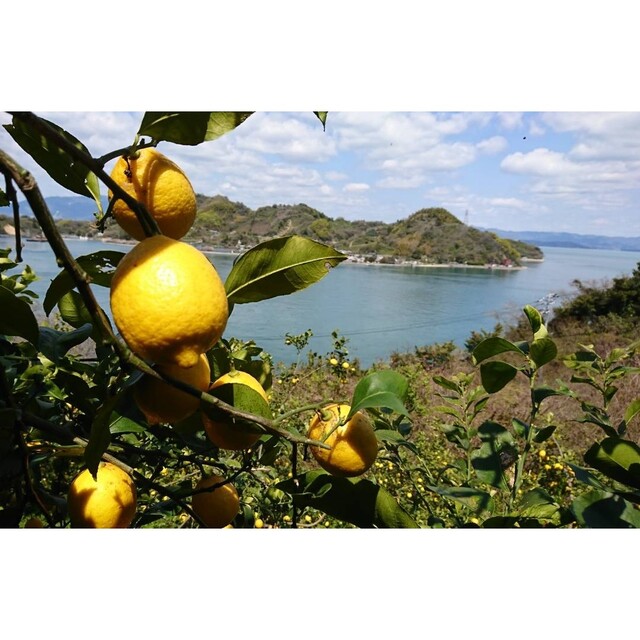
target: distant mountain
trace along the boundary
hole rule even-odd
[[[522,241],[540,246],[573,248],[604,249],[628,251],[640,251],[640,237],[616,237],[580,234],[564,232],[513,231],[490,229],[503,237]]]
[[[293,205],[275,204],[253,210],[242,203],[232,201],[220,194],[212,197],[197,195],[198,212],[193,227],[184,239],[204,247],[234,249],[245,249],[271,238],[297,234],[332,245],[361,261],[393,263],[407,261],[419,263],[518,266],[523,258],[540,259],[544,256],[539,248],[522,241],[504,238],[495,233],[469,227],[444,208],[429,208],[418,211],[406,218],[393,223],[360,220],[350,221],[340,217],[334,219],[302,203]],[[63,234],[94,237],[98,231],[93,223],[95,206],[90,199],[77,196],[45,198],[51,210],[58,221],[58,227]],[[36,221],[29,215],[21,225],[25,238],[40,234]],[[127,234],[113,221],[109,221],[105,229],[105,236],[116,239],[128,238]],[[0,225],[11,224],[9,208],[0,208]],[[24,202],[20,207],[23,215],[31,213]]]
[[[94,214],[97,210],[97,206],[93,199],[80,196],[53,196],[44,198],[54,218],[62,220],[84,220],[89,221],[94,219]],[[19,201],[20,214],[32,216],[32,210],[26,201]],[[107,209],[107,200],[106,196],[102,196],[103,211]]]

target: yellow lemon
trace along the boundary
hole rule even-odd
[[[237,424],[231,416],[226,421],[214,420],[203,412],[202,417],[205,430],[209,440],[219,448],[229,450],[239,450],[246,449],[254,445],[260,437],[259,433],[246,430],[241,424]],[[244,384],[257,392],[267,401],[267,395],[257,379],[245,372],[234,370],[220,377],[210,385],[211,390],[227,384]]]
[[[238,513],[240,508],[239,497],[235,487],[229,482],[212,490],[194,494],[192,498],[192,507],[197,516],[203,521],[208,528],[223,528],[230,524]],[[210,487],[225,481],[221,475],[212,475],[203,478],[196,484],[196,491]]]
[[[310,451],[320,466],[334,476],[351,477],[360,475],[369,469],[376,459],[378,451],[378,444],[374,429],[366,415],[357,411],[352,418],[344,422],[351,408],[348,404],[333,404],[324,408],[321,413],[316,413],[311,421],[308,433],[309,438],[323,442],[332,448],[327,449],[311,446]]]
[[[138,406],[145,415],[149,424],[168,423],[178,422],[185,419],[197,411],[200,405],[199,399],[161,380],[146,375],[134,386],[134,398]],[[210,380],[210,367],[206,355],[202,354],[199,358],[197,364],[188,368],[183,368],[176,365],[159,365],[156,370],[177,379],[201,391],[205,391],[209,388]]]
[[[71,483],[68,494],[68,510],[72,528],[127,528],[131,523],[135,515],[136,507],[136,489],[132,478],[123,470],[111,463],[101,461],[95,481],[87,468],[78,474]]]
[[[110,177],[126,192],[144,205],[156,222],[163,234],[175,239],[180,239],[189,231],[195,220],[197,206],[195,193],[188,179],[179,166],[154,148],[146,148],[138,151],[135,156],[118,158]],[[112,212],[117,222],[125,231],[138,240],[142,240],[146,236],[133,210],[121,199],[116,199],[113,205]],[[109,189],[109,199],[114,196]]]
[[[214,266],[203,253],[190,245],[161,235],[156,235],[141,241],[121,260],[113,275],[110,294],[111,310],[116,325],[128,346],[140,357],[165,365],[176,365],[187,368],[197,364],[199,356],[216,343],[224,331],[229,314],[225,288]]]

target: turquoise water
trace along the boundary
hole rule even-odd
[[[254,340],[272,354],[276,360],[293,361],[296,355],[294,349],[284,345],[285,333],[299,334],[310,328],[314,334],[309,347],[321,353],[331,350],[331,331],[336,330],[348,337],[350,355],[366,366],[396,351],[412,350],[416,346],[451,340],[461,347],[472,330],[492,329],[496,322],[509,323],[517,317],[526,303],[544,309],[550,293],[558,294],[557,301],[571,294],[573,279],[596,282],[631,273],[640,260],[640,252],[631,252],[554,248],[543,248],[546,260],[542,263],[529,263],[524,270],[497,270],[364,265],[344,263],[335,268],[320,282],[307,289],[292,295],[252,304],[236,305],[224,335]],[[41,278],[32,288],[43,297],[51,280],[59,271],[48,243],[26,242],[23,251],[24,263],[30,265]],[[68,246],[75,257],[100,250],[128,250],[130,246],[69,239]],[[210,256],[223,280],[230,271],[234,256],[217,254]],[[108,290],[95,286],[95,293],[101,305],[108,310]],[[12,246],[13,238],[0,235],[0,247]]]

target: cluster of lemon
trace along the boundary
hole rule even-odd
[[[227,323],[229,312],[225,288],[214,266],[202,252],[181,240],[194,224],[197,206],[195,193],[186,175],[176,164],[153,148],[145,148],[118,160],[110,176],[119,186],[144,206],[157,223],[162,234],[147,237],[133,210],[119,197],[112,202],[112,212],[119,225],[139,241],[120,262],[112,278],[110,300],[113,319],[122,337],[135,354],[154,363],[158,371],[204,392],[228,384],[245,384],[267,400],[266,393],[258,381],[246,372],[232,371],[211,382],[211,371],[206,352],[221,338]],[[366,416],[359,412],[347,421],[350,406],[333,404],[316,413],[309,426],[308,437],[325,442],[331,449],[312,447],[311,451],[320,465],[331,474],[347,477],[361,475],[372,465],[377,455],[377,441],[372,425]],[[131,476],[116,465],[102,462],[95,478],[85,469],[71,483],[68,498],[69,516],[73,527],[128,527],[134,519],[136,508],[136,490]],[[200,399],[152,376],[143,376],[134,389],[134,398],[150,424],[179,422],[193,415],[200,407]],[[208,527],[225,527],[234,519],[240,508],[238,493],[233,485],[217,474],[200,478],[192,498],[192,509]],[[220,449],[243,450],[252,447],[261,434],[244,429],[231,420],[214,420],[202,412],[203,425],[208,438]]]
[[[161,234],[147,237],[133,210],[119,197],[112,204],[112,211],[118,225],[139,241],[120,262],[113,276],[110,294],[111,309],[114,321],[125,342],[138,356],[154,362],[158,371],[202,391],[230,383],[248,384],[267,397],[257,380],[244,372],[232,372],[211,383],[211,372],[206,353],[221,337],[226,326],[229,312],[225,288],[214,266],[202,252],[180,240],[193,225],[197,208],[195,192],[181,168],[154,148],[146,148],[117,160],[110,177],[131,196],[144,205],[159,227]],[[137,510],[135,486],[129,474],[111,463],[101,463],[95,479],[86,469],[71,482],[68,498],[69,513],[72,527],[129,527]],[[134,398],[150,424],[178,422],[194,414],[201,404],[198,398],[151,376],[144,376],[134,389]],[[239,499],[235,488],[218,475],[203,477],[196,486],[192,502],[193,510],[208,527],[226,526],[239,511]],[[249,447],[258,439],[259,434],[234,431],[232,423],[215,422],[203,414],[203,422],[209,438],[219,447],[237,449]],[[202,491],[214,485],[221,485],[210,491]]]

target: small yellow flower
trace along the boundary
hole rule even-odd
[[[350,368],[350,366],[349,362],[346,361],[342,363],[342,368],[346,370]]]
[[[555,468],[553,469],[561,470],[563,469],[563,465],[560,463],[554,463],[553,467]]]
[[[543,449],[541,449],[538,453],[539,457],[542,459],[544,459],[546,456],[547,455],[545,450]]]
[[[283,516],[283,521],[288,522],[289,522],[291,521],[291,517],[287,514]]]
[[[335,358],[331,358],[329,361],[332,366],[337,366],[338,364],[338,360]]]
[[[413,494],[410,492],[407,492],[406,496],[409,500],[410,499],[413,497]]]
[[[544,467],[544,469],[548,471],[552,469],[551,465],[547,464],[545,464]]]
[[[259,529],[264,527],[264,522],[261,518],[257,518],[254,522],[254,527]]]
[[[312,522],[312,520],[311,516],[307,514],[304,519],[305,519],[305,522],[310,523]]]
[[[469,519],[469,523],[470,522],[474,524],[479,525],[479,520],[477,518],[473,517]]]

